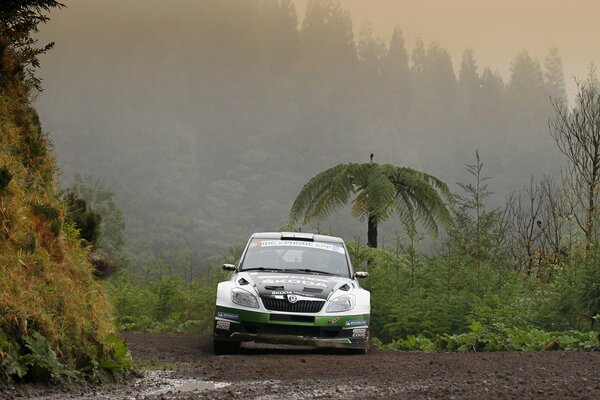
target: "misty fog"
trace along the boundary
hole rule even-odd
[[[56,14],[42,33],[42,40],[56,42],[56,48],[41,60],[44,91],[36,102],[43,125],[53,139],[65,186],[77,172],[93,175],[114,191],[127,221],[128,250],[133,254],[163,253],[208,256],[242,244],[252,232],[285,227],[291,203],[303,184],[318,172],[341,162],[367,162],[372,152],[376,162],[410,166],[440,177],[459,193],[456,182],[469,180],[464,168],[479,148],[490,190],[495,193],[488,206],[501,206],[505,196],[529,183],[530,176],[559,175],[561,159],[546,124],[553,113],[548,96],[565,97],[565,77],[573,73],[562,69],[561,50],[548,48],[540,60],[523,51],[501,65],[481,65],[476,53],[467,50],[459,61],[438,43],[417,41],[409,46],[401,25],[388,37],[378,37],[367,27],[357,30],[345,6],[329,0],[308,1],[299,16],[292,1],[106,1],[68,2],[69,9]],[[349,238],[366,235],[366,228],[346,211],[308,228]],[[382,226],[384,241],[402,228],[393,218]],[[509,65],[507,77],[494,72]]]

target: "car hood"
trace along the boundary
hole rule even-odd
[[[352,279],[336,276],[330,276],[306,273],[272,272],[241,272],[238,276],[238,282],[242,278],[254,285],[258,293],[262,297],[267,297],[292,294],[308,297],[323,299],[327,299],[329,295],[339,289],[350,291],[354,286]]]

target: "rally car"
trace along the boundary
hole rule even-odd
[[[368,350],[370,307],[370,293],[360,287],[358,278],[369,277],[367,272],[354,272],[347,249],[341,238],[316,234],[279,232],[275,233],[256,233],[251,236],[237,265],[225,264],[223,269],[233,271],[231,279],[218,284],[213,335],[214,354],[232,354],[238,352],[241,342],[258,342],[263,343],[345,348],[352,352],[365,354]]]

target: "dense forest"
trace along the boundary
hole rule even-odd
[[[292,1],[238,1],[198,1],[182,14],[180,7],[153,0],[142,17],[135,2],[108,1],[81,6],[78,17],[87,23],[59,18],[60,25],[49,26],[46,34],[60,45],[43,60],[46,91],[36,102],[54,141],[65,184],[70,185],[76,173],[89,174],[113,191],[126,223],[126,248],[140,272],[151,258],[183,264],[192,256],[199,268],[206,256],[225,253],[232,246],[241,246],[251,232],[285,227],[290,205],[307,178],[340,162],[366,162],[374,152],[376,162],[407,166],[431,173],[447,182],[453,191],[460,191],[455,182],[465,181],[464,167],[478,148],[486,167],[493,207],[503,204],[505,196],[529,184],[530,174],[558,176],[562,163],[546,122],[554,114],[548,97],[565,98],[565,84],[558,49],[549,49],[546,59],[536,61],[525,50],[510,60],[511,74],[504,78],[490,68],[478,64],[476,54],[468,50],[455,63],[440,44],[420,42],[408,49],[400,26],[389,38],[376,38],[367,26],[354,35],[353,22],[341,4],[331,0],[309,1],[305,15],[298,16]],[[305,228],[364,240],[367,231],[345,211]],[[388,247],[402,229],[393,219],[382,226],[381,243]],[[93,46],[86,40],[96,36]]]

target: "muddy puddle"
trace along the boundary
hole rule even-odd
[[[83,393],[79,396],[74,393],[63,393],[39,394],[25,397],[34,400],[56,400],[60,399],[81,400],[102,400],[114,399],[133,400],[149,398],[160,398],[164,396],[174,395],[188,393],[192,394],[212,390],[217,390],[225,388],[232,384],[228,382],[220,382],[210,381],[192,378],[180,378],[176,377],[177,371],[171,370],[144,371],[141,377],[136,379],[125,385],[117,385],[115,388],[108,385],[101,390],[95,391],[91,393]],[[1,394],[0,399],[5,399]]]
[[[189,393],[220,389],[230,386],[232,383],[224,382],[218,382],[189,378],[184,379],[178,378],[174,378],[176,371],[146,371],[143,378],[137,380],[134,386],[140,388],[139,394],[145,397],[151,397],[166,394]]]

